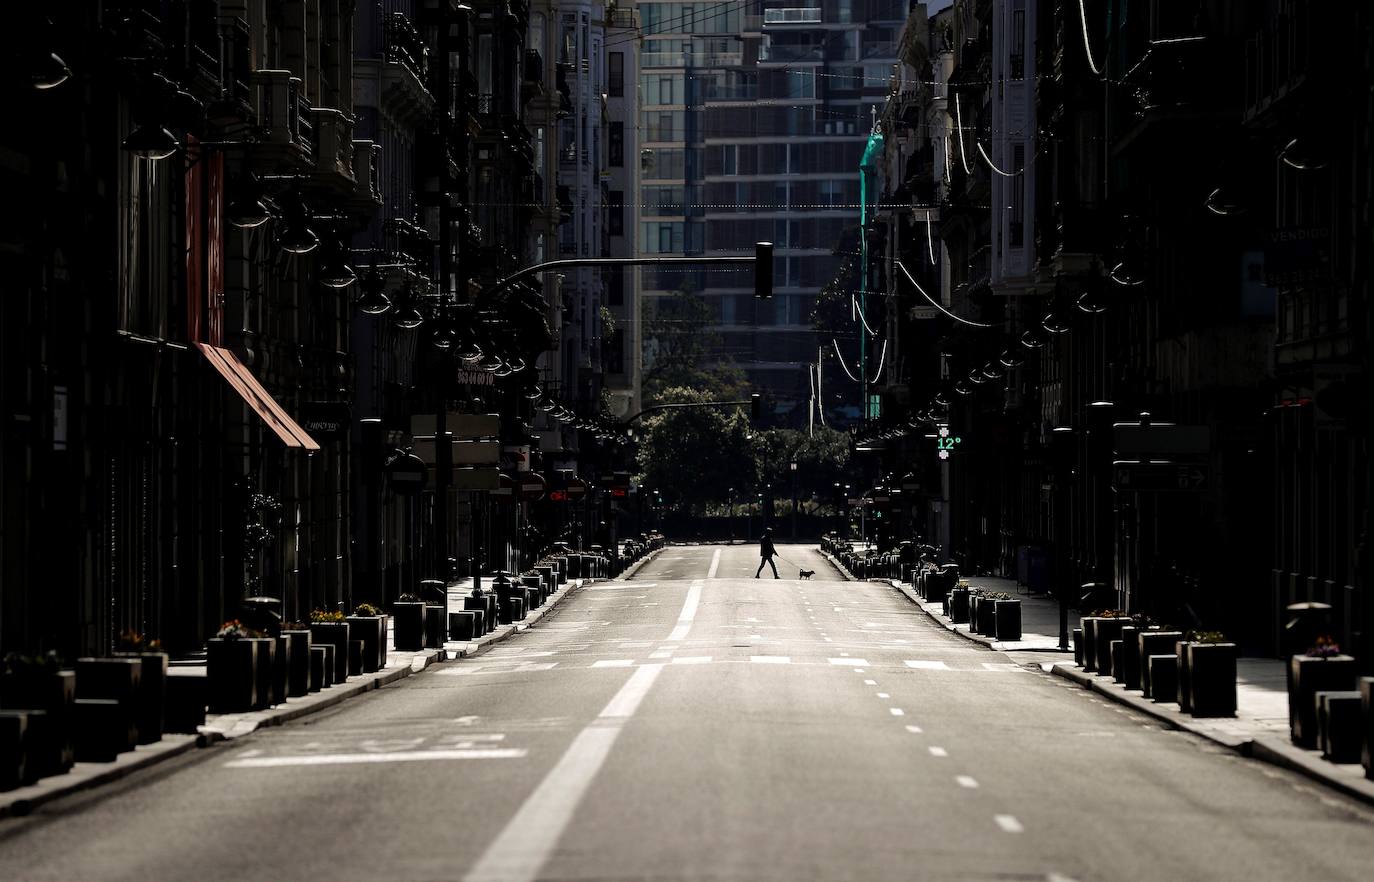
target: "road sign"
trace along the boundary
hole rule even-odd
[[[1114,486],[1117,491],[1125,492],[1180,491],[1202,491],[1208,489],[1209,467],[1204,463],[1196,463],[1119,461],[1114,464]]]
[[[421,492],[425,485],[427,477],[427,468],[424,462],[414,455],[404,454],[397,457],[388,465],[386,470],[391,480],[392,488],[401,495],[411,495]]]
[[[546,489],[546,483],[543,477],[535,472],[526,472],[519,476],[517,487],[521,498],[530,501],[537,501],[543,497]]]
[[[451,473],[450,489],[464,491],[498,491],[500,487],[500,474],[499,469],[492,467],[454,467]]]
[[[588,485],[582,479],[574,477],[570,479],[567,483],[566,491],[568,498],[575,500],[584,497],[588,490]]]
[[[1143,426],[1138,424],[1124,423],[1113,426],[1114,452],[1122,458],[1159,458],[1183,455],[1199,455],[1208,453],[1211,448],[1210,428],[1205,425],[1185,425],[1151,424]]]
[[[451,463],[457,465],[483,465],[494,466],[498,464],[500,459],[500,446],[498,441],[472,441],[452,440],[450,445],[451,453]],[[413,443],[413,452],[428,464],[434,464],[436,454],[434,438],[416,437]]]

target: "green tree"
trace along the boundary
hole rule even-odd
[[[834,483],[843,484],[850,455],[850,444],[847,434],[829,429],[818,429],[810,437],[806,432],[792,429],[773,429],[758,433],[752,447],[757,487],[771,485],[774,498],[790,499],[793,478],[790,463],[797,462],[796,487],[798,498],[805,501],[813,495],[828,503]]]
[[[712,393],[714,400],[742,398],[746,382],[743,373],[728,360],[721,335],[714,328],[715,318],[708,303],[689,289],[683,289],[669,297],[658,300],[644,318],[645,364],[642,384],[644,406],[668,402],[667,391],[686,388]]]
[[[701,514],[710,505],[725,501],[729,488],[734,487],[737,500],[746,498],[753,492],[757,473],[748,415],[744,408],[703,408],[667,409],[644,420],[638,458],[640,483],[661,492],[664,502],[672,508]],[[708,391],[689,387],[672,387],[662,390],[660,403],[704,403],[718,399]]]

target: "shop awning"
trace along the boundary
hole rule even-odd
[[[232,351],[226,349],[197,342],[196,346],[209,362],[239,396],[252,408],[287,447],[302,448],[308,451],[320,451],[320,445],[291,418]]]

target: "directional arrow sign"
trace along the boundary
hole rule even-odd
[[[1200,491],[1208,489],[1209,469],[1207,464],[1155,462],[1119,461],[1114,464],[1114,486],[1118,491],[1135,492]]]

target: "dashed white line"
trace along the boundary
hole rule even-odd
[[[956,776],[956,782],[962,787],[970,789],[975,789],[979,787],[978,783],[973,777],[965,775]]]
[[[593,668],[613,668],[630,667],[634,664],[632,659],[605,659],[594,662],[591,666]]]
[[[932,757],[947,757],[948,753],[944,748],[936,746],[929,746],[928,751]]]
[[[689,632],[699,604],[702,588],[702,580],[694,580],[689,587],[686,599],[678,619],[677,625],[669,637],[668,641],[679,641],[684,640]]]
[[[1024,828],[1017,818],[1011,815],[1000,814],[993,817],[999,827],[1005,832],[1010,833],[1020,833],[1024,832]]]
[[[876,681],[872,679],[866,679],[863,681],[865,685],[869,685],[871,686],[876,685]]]
[[[672,657],[674,650],[658,650],[650,654],[650,659],[666,659]]]
[[[914,734],[921,734],[923,730],[919,726],[913,725],[906,725],[905,728],[907,732]]]
[[[851,658],[847,657],[840,657],[838,658],[832,657],[828,659],[829,663],[833,665],[850,666],[867,666],[868,662],[864,659]]]
[[[790,664],[791,659],[790,656],[768,656],[756,655],[750,657],[751,662],[765,664]]]
[[[943,661],[921,660],[905,660],[904,664],[908,667],[915,669],[936,670],[949,670],[948,665]]]
[[[676,657],[671,660],[672,664],[678,665],[693,664],[702,664],[711,663],[713,656],[697,656],[695,657]]]
[[[904,710],[900,708],[889,708],[889,711],[892,716],[904,716]]]
[[[721,549],[717,548],[714,551],[707,575],[707,579],[715,578],[718,570],[721,556]]]
[[[885,692],[876,692],[876,697],[884,699],[890,698],[890,694]]]

